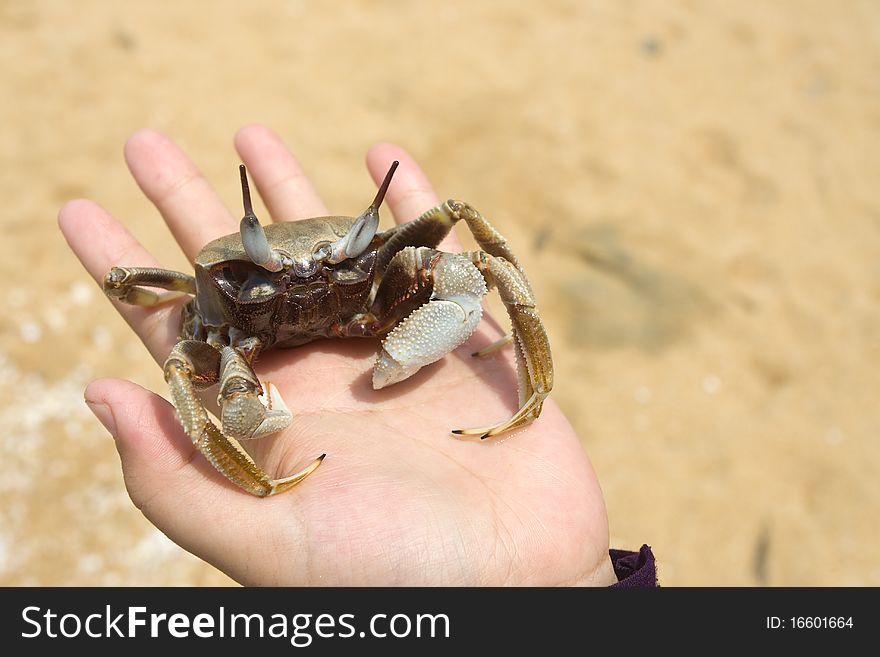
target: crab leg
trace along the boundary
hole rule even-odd
[[[428,210],[413,221],[397,226],[383,233],[385,241],[377,256],[377,268],[383,272],[397,252],[408,246],[419,246],[436,247],[459,221],[464,220],[481,249],[494,256],[503,258],[522,271],[518,260],[509,247],[506,238],[493,227],[475,208],[463,202],[450,199],[444,203]]]
[[[217,373],[220,369],[220,354],[212,347],[199,341],[180,341],[172,350],[164,366],[165,377],[170,387],[172,400],[184,429],[196,447],[221,474],[246,491],[261,497],[278,494],[290,489],[314,471],[323,460],[324,454],[300,472],[286,478],[273,480],[261,469],[234,443],[217,428],[211,420],[197,394],[197,388],[209,385],[217,380],[217,376],[205,375],[206,371]]]
[[[474,357],[482,358],[490,355],[514,341],[513,333],[506,333],[506,334],[496,341],[485,347],[471,354]]]
[[[538,314],[532,290],[521,269],[500,257],[496,257],[484,252],[466,253],[485,277],[490,287],[496,286],[512,323],[512,331],[516,352],[520,409],[509,420],[487,427],[452,431],[460,435],[479,435],[483,438],[499,434],[530,422],[539,416],[544,400],[553,388],[553,366],[548,337]]]
[[[103,290],[108,297],[115,298],[129,304],[143,306],[152,306],[168,302],[187,295],[195,295],[195,280],[193,276],[174,271],[156,268],[134,267],[114,267],[105,277],[103,283]],[[162,288],[169,291],[160,293],[144,288],[143,286]]]

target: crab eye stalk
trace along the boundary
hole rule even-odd
[[[395,160],[390,167],[371,205],[356,220],[347,234],[335,242],[329,245],[329,256],[325,259],[332,264],[336,264],[346,259],[358,256],[365,250],[377,232],[379,221],[378,211],[386,193],[399,162]]]
[[[382,183],[379,188],[375,197],[369,209],[373,209],[377,211],[382,203],[393,176],[396,170],[399,165],[399,161],[394,160],[392,163]]]
[[[281,254],[269,246],[265,231],[254,214],[251,201],[245,165],[241,164],[240,171],[244,210],[245,214],[240,223],[240,233],[243,247],[248,257],[256,264],[269,271],[276,272],[283,268],[283,260]]]

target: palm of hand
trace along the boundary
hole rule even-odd
[[[92,383],[85,397],[115,435],[130,495],[149,519],[176,542],[245,584],[438,585],[610,583],[613,579],[607,557],[607,523],[599,484],[572,428],[550,398],[537,422],[490,440],[457,439],[449,430],[489,424],[510,416],[516,409],[516,378],[510,347],[487,358],[470,358],[470,353],[496,339],[501,332],[484,321],[473,337],[453,353],[401,383],[377,392],[371,388],[371,370],[378,342],[371,340],[320,341],[289,350],[273,350],[263,354],[255,366],[261,380],[274,382],[295,416],[291,426],[281,433],[248,443],[247,449],[271,477],[288,475],[322,452],[329,455],[317,471],[293,490],[268,500],[251,497],[231,485],[203,459],[180,430],[169,403],[129,382],[105,380]],[[99,279],[113,263],[106,260],[139,248],[120,226],[93,204],[78,201],[63,208],[59,221],[72,247],[92,275]],[[169,142],[154,133],[139,134],[127,146],[128,161],[137,180],[159,208],[184,250],[192,250],[203,236],[183,234],[173,205],[154,186],[158,163],[183,171],[192,164]],[[236,145],[259,185],[280,194],[282,185],[266,185],[272,163],[277,177],[295,181],[300,197],[315,192],[289,170],[296,164],[272,134],[254,126],[240,132]],[[409,156],[389,145],[373,149],[367,161],[376,178],[393,156],[413,171],[388,199],[396,218],[405,222],[433,204],[430,189]],[[165,357],[178,327],[176,310],[119,309],[160,361]],[[110,245],[102,250],[75,237],[81,221],[105,222]],[[281,202],[263,194],[270,211]],[[261,169],[256,158],[268,154],[269,163]]]

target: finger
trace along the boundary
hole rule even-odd
[[[311,217],[328,215],[328,210],[296,159],[277,134],[263,125],[249,125],[240,129],[235,137],[235,147],[254,180],[260,195],[269,211],[273,221],[290,221]]]
[[[124,150],[126,161],[136,181],[147,197],[156,205],[187,258],[192,261],[206,243],[216,238],[238,230],[238,221],[232,217],[220,198],[192,161],[167,137],[156,131],[146,129],[136,132],[127,142]],[[229,180],[236,180],[231,172]]]
[[[400,163],[385,198],[392,211],[396,223],[401,224],[413,220],[429,209],[438,205],[439,201],[427,177],[412,157],[401,147],[388,143],[381,143],[373,146],[367,153],[367,167],[376,184],[380,184],[394,159]],[[461,251],[461,246],[454,233],[450,233],[437,248],[444,251],[455,252]]]
[[[133,266],[156,267],[161,266],[145,248],[117,221],[96,203],[86,200],[73,200],[64,205],[58,215],[59,226],[70,247],[91,276],[101,286],[104,277],[113,266]],[[176,341],[177,321],[171,321],[171,314],[179,312],[179,304],[169,304],[156,308],[144,308],[116,302],[114,306],[144,343],[157,361],[162,362]]]
[[[225,535],[223,529],[228,523],[216,521],[219,512],[242,523],[254,514],[245,505],[252,500],[229,483],[199,454],[178,424],[173,406],[157,395],[129,381],[113,379],[102,379],[90,383],[85,392],[86,403],[112,435],[119,453],[126,487],[133,502],[152,523],[178,544],[204,558],[209,558],[221,546],[231,547],[234,537]]]

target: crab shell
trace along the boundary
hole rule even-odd
[[[364,308],[373,286],[377,249],[382,239],[376,236],[361,255],[336,264],[320,263],[306,276],[297,275],[294,268],[271,272],[253,263],[245,251],[239,233],[234,233],[209,242],[197,256],[195,262],[196,293],[194,310],[199,316],[204,326],[212,328],[232,327],[259,338],[263,346],[295,346],[319,337],[331,337],[330,327],[341,318],[351,316]],[[292,222],[269,224],[263,228],[273,249],[289,257],[295,263],[310,263],[315,250],[346,235],[357,220],[353,217],[327,216]]]

